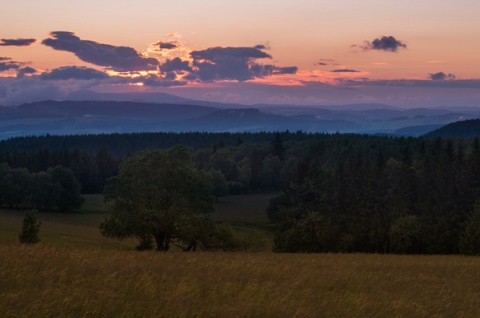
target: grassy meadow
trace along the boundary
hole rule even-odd
[[[104,218],[104,207],[100,196],[89,196],[82,210],[74,214],[39,213],[38,218],[42,223],[39,244],[29,246],[18,244],[18,238],[23,212],[0,210],[0,317],[334,317],[480,317],[480,258],[461,256],[413,256],[358,254],[277,254],[266,251],[254,253],[238,252],[139,252],[132,250],[136,242],[108,240],[99,235],[98,225]],[[231,222],[237,227],[252,228],[257,225],[262,228],[266,220],[259,207],[266,204],[270,195],[227,197],[221,201],[213,219],[223,222]]]

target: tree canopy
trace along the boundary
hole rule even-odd
[[[208,216],[213,210],[213,199],[210,194],[209,181],[206,174],[196,169],[188,149],[182,146],[178,146],[167,150],[151,149],[142,152],[125,160],[120,167],[119,175],[108,180],[105,190],[105,197],[110,215],[101,225],[101,231],[106,237],[120,238],[135,237],[140,241],[139,249],[148,249],[153,247],[153,239],[157,249],[167,251],[172,243],[176,243],[185,249],[191,249],[203,241],[208,232],[209,221]]]

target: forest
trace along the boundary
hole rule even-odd
[[[480,143],[478,139],[407,138],[346,134],[316,134],[284,131],[275,133],[163,133],[22,137],[0,142],[0,159],[4,171],[14,171],[33,176],[49,175],[54,167],[61,166],[78,180],[79,190],[83,194],[102,193],[108,180],[117,175],[122,163],[142,150],[152,148],[168,149],[178,145],[187,146],[196,169],[208,176],[211,195],[218,197],[235,194],[275,192],[279,194],[271,203],[266,213],[276,228],[273,250],[277,252],[344,252],[434,254],[478,254],[480,250],[480,175]],[[35,206],[40,209],[57,207],[52,204]],[[17,202],[16,207],[28,206]],[[10,205],[3,199],[2,206]],[[9,186],[5,181],[2,187]]]

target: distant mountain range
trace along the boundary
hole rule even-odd
[[[16,136],[54,134],[79,134],[165,131],[170,132],[201,131],[214,132],[269,131],[300,130],[308,132],[384,134],[398,136],[420,136],[450,123],[462,120],[480,118],[480,108],[467,107],[403,109],[381,104],[324,105],[320,106],[280,105],[247,105],[215,103],[191,100],[163,93],[137,93],[107,94],[88,91],[79,91],[68,96],[69,100],[63,101],[44,101],[9,107],[0,107],[0,139]]]

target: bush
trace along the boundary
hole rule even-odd
[[[37,222],[35,215],[36,210],[32,210],[26,212],[23,222],[22,231],[19,236],[20,243],[25,244],[32,244],[36,243],[40,241],[38,235],[41,223],[42,222]]]

